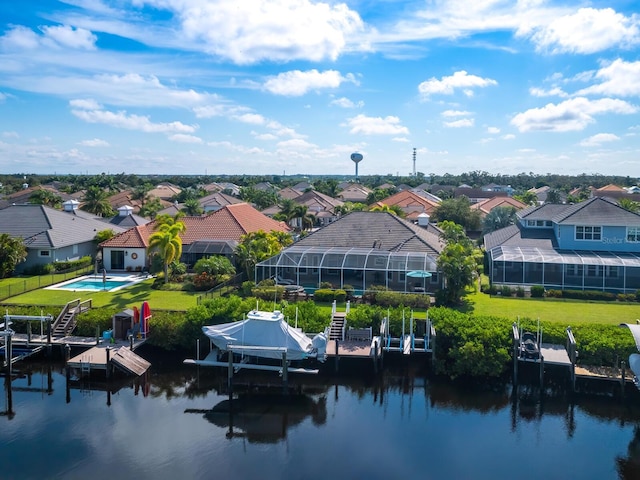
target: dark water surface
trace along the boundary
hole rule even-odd
[[[155,363],[145,385],[139,379],[111,383],[114,394],[101,391],[100,381],[75,385],[68,390],[62,364],[22,364],[17,368],[25,375],[13,381],[10,397],[3,379],[0,424],[0,479],[64,478],[75,479],[283,479],[640,479],[640,405],[637,395],[627,395],[624,400],[606,395],[581,395],[572,399],[565,393],[551,389],[542,398],[534,388],[521,386],[514,396],[512,386],[481,390],[427,379],[424,373],[406,365],[388,370],[381,376],[323,376],[305,379],[304,395],[289,396],[243,395],[233,401],[233,411],[230,415],[225,390],[226,372],[183,366],[169,362],[165,366]],[[262,377],[277,382],[277,375]]]

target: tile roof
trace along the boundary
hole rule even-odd
[[[552,229],[525,229],[518,224],[506,227],[495,231],[484,236],[484,245],[486,252],[497,246],[508,245],[526,247],[535,247],[547,249],[551,249],[558,248],[556,239]]]
[[[552,219],[555,223],[562,224],[577,225],[575,224],[588,225],[617,226],[640,226],[640,215],[624,209],[613,202],[601,197],[594,197],[583,202],[572,205],[565,205],[565,209],[558,212]]]
[[[379,201],[381,203],[390,206],[398,205],[409,217],[411,215],[415,217],[421,213],[425,213],[432,215],[438,204],[426,198],[411,190],[403,190]]]
[[[276,221],[266,216],[247,203],[241,203],[226,206],[206,216],[189,216],[179,219],[185,224],[186,230],[181,236],[182,241],[185,246],[198,241],[207,240],[230,240],[239,241],[241,236],[245,234],[262,230],[267,232],[272,231],[287,232],[291,230],[282,222]],[[148,240],[158,223],[154,221],[146,225],[133,228],[124,233],[102,243],[101,247],[127,247],[131,248],[148,246]]]
[[[517,210],[525,209],[527,205],[511,197],[493,197],[487,199],[471,205],[470,208],[481,211],[485,215],[491,212],[494,208],[501,207],[513,207]]]
[[[57,248],[92,241],[97,232],[111,228],[117,233],[124,231],[124,229],[115,225],[110,225],[99,219],[75,215],[71,212],[64,212],[41,205],[26,204],[24,205],[14,205],[0,210],[0,233],[6,233],[15,238],[23,238],[28,247],[34,248]]]
[[[299,240],[295,245],[326,247],[378,248],[385,251],[404,252],[412,251],[438,254],[442,251],[443,244],[438,235],[386,212],[362,212],[350,212],[336,221]]]

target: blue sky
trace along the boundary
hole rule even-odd
[[[0,169],[3,173],[268,174],[353,174],[352,151],[364,154],[358,174],[411,174],[415,147],[417,172],[455,174],[477,170],[506,174],[525,172],[570,174],[593,173],[640,176],[640,7],[635,0],[579,2],[472,0],[375,1],[255,0],[4,0],[0,4]]]

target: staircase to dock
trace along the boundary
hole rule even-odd
[[[338,340],[342,341],[345,339],[344,337],[346,317],[346,312],[335,312],[333,315],[329,330],[329,341],[334,340]]]
[[[83,301],[77,299],[67,303],[55,321],[52,326],[52,337],[62,337],[67,336],[75,329],[77,322],[77,315],[91,309],[91,299]]]

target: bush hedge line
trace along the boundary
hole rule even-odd
[[[509,371],[512,351],[511,320],[497,316],[476,316],[441,307],[428,309],[428,315],[437,330],[435,372],[455,378],[463,376],[500,377]],[[240,320],[252,309],[273,310],[274,299],[262,300],[254,297],[242,298],[234,295],[206,300],[184,312],[153,311],[149,343],[167,350],[193,350],[197,338],[203,339],[202,326]],[[618,360],[626,360],[631,353],[638,352],[633,338],[627,329],[609,325],[577,324],[571,326],[577,342],[580,365],[615,366]],[[347,317],[348,325],[357,328],[372,327],[374,334],[378,334],[383,317],[389,316],[391,335],[398,336],[402,333],[403,317],[408,331],[411,309],[404,307],[386,307],[365,304],[352,307]],[[297,320],[297,326],[309,333],[316,333],[324,330],[331,320],[326,307],[322,308],[312,301],[291,303],[281,299],[274,308],[281,310],[292,325]],[[84,336],[91,336],[111,328],[111,318],[117,311],[111,308],[95,308],[79,316],[76,334]],[[566,344],[566,327],[556,323],[540,322],[545,343]],[[18,315],[41,315],[40,307],[11,307],[11,313]],[[523,318],[520,322],[522,329],[536,332],[537,320]],[[421,322],[416,322],[416,333],[424,333],[424,313],[420,313]],[[15,322],[14,329],[21,332],[26,329],[24,322]],[[56,317],[60,311],[44,311]]]

